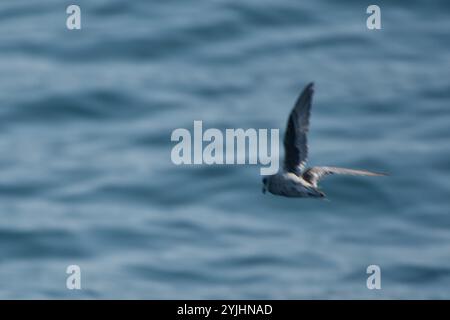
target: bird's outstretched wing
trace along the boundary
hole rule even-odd
[[[310,83],[305,88],[299,97],[289,117],[284,138],[284,146],[285,152],[284,167],[285,171],[292,172],[299,176],[300,176],[303,169],[304,169],[308,154],[307,135],[309,128],[309,122],[312,99],[314,91],[314,84]]]
[[[316,187],[319,180],[324,177],[328,175],[337,174],[349,175],[366,176],[387,176],[383,173],[377,173],[364,170],[358,170],[342,168],[334,167],[313,167],[308,169],[304,172],[302,176],[304,180],[308,182],[312,185]]]

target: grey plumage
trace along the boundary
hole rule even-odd
[[[314,88],[314,84],[310,83],[305,88],[299,97],[294,107],[289,116],[286,130],[284,138],[284,144],[285,154],[283,170],[274,175],[263,178],[263,193],[267,190],[272,194],[290,197],[317,197],[321,198],[326,197],[324,193],[318,189],[318,183],[320,179],[328,175],[337,174],[364,176],[383,176],[385,174],[368,171],[333,167],[314,167],[305,169],[308,153],[307,135],[309,130],[309,124]]]
[[[386,175],[382,173],[377,173],[369,171],[363,170],[348,169],[344,168],[332,167],[313,167],[308,169],[302,174],[302,178],[309,183],[315,187],[316,187],[319,180],[323,177],[334,174],[350,175],[361,176],[382,176]]]
[[[308,154],[307,134],[309,130],[309,126],[310,112],[312,103],[312,99],[314,91],[314,87],[313,83],[308,84],[299,97],[294,107],[289,116],[286,130],[284,138],[284,147],[285,151],[284,166],[284,171],[292,172],[300,175],[306,163]]]

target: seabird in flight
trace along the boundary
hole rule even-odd
[[[318,183],[322,177],[334,174],[339,174],[363,176],[383,176],[386,174],[372,172],[364,170],[358,170],[334,167],[317,167],[305,168],[308,154],[307,134],[309,129],[309,121],[313,94],[314,92],[314,84],[310,83],[305,88],[298,99],[289,117],[284,138],[284,142],[285,156],[283,169],[275,175],[268,176],[263,178],[263,193],[267,191],[273,194],[288,197],[305,197],[324,198],[325,194],[318,188]]]

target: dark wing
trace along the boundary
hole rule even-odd
[[[387,176],[383,173],[377,173],[364,170],[358,170],[342,168],[332,167],[312,167],[305,171],[302,176],[304,180],[308,182],[317,188],[317,184],[321,178],[328,175],[337,174],[349,175],[364,176]]]
[[[285,152],[284,167],[285,171],[292,172],[299,176],[304,168],[308,154],[307,135],[309,128],[309,122],[312,99],[314,91],[314,84],[310,83],[305,88],[299,97],[289,117],[284,138],[284,146]]]

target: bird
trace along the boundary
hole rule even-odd
[[[388,174],[362,170],[350,169],[331,166],[315,167],[306,168],[306,164],[308,156],[308,149],[307,136],[309,128],[312,100],[314,92],[314,83],[310,82],[304,89],[298,98],[289,116],[283,142],[285,153],[283,168],[273,175],[263,177],[263,194],[268,191],[272,194],[285,197],[306,198],[319,198],[326,199],[326,194],[319,188],[318,184],[321,179],[327,176],[335,174],[342,175],[367,176],[385,176]]]

